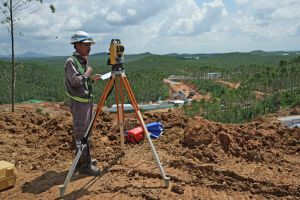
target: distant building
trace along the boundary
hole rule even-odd
[[[280,117],[278,118],[282,123],[290,128],[296,127],[300,127],[300,115],[296,115],[294,116]]]
[[[180,106],[184,105],[185,101],[183,100],[172,100],[167,102],[170,104],[172,104]]]
[[[221,73],[219,72],[209,72],[205,74],[205,77],[208,79],[217,79],[221,78]]]

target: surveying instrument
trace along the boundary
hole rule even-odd
[[[79,148],[73,161],[63,185],[59,186],[60,188],[60,197],[63,197],[67,186],[75,170],[77,164],[81,156],[84,149],[87,148],[87,142],[92,133],[92,129],[95,127],[95,123],[96,119],[100,113],[108,96],[112,90],[114,85],[115,87],[118,122],[120,129],[121,150],[124,151],[124,104],[123,87],[125,87],[129,98],[139,121],[145,135],[150,146],[151,151],[154,159],[159,169],[165,184],[167,188],[169,185],[170,178],[166,176],[164,169],[160,161],[157,153],[153,144],[149,133],[147,129],[139,108],[133,92],[127,79],[123,65],[124,61],[124,47],[119,39],[112,39],[110,43],[109,54],[110,55],[107,64],[112,66],[111,74],[110,79],[105,88],[101,98],[93,114],[91,122],[88,127],[83,138],[81,140],[81,147]],[[119,103],[119,96],[121,99],[121,103]]]

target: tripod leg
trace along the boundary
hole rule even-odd
[[[115,94],[117,109],[118,124],[120,129],[120,130],[121,148],[123,152],[124,150],[124,130],[123,113],[123,107],[122,94],[122,90],[121,81],[120,79],[118,83],[118,79],[116,79],[115,82]],[[120,92],[121,100],[121,104],[119,104],[119,94]]]
[[[121,112],[119,114],[120,118],[119,116],[120,120],[120,127],[121,141],[121,145],[122,143],[124,147],[124,122],[125,124],[124,119],[124,103],[123,88],[123,82],[121,78],[120,80],[120,90],[121,106],[120,108]],[[123,149],[122,149],[123,151],[125,150]]]
[[[125,75],[121,77],[123,81],[126,89],[128,93],[129,97],[137,115],[147,139],[150,146],[151,151],[154,159],[155,160],[158,167],[164,180],[166,187],[170,186],[169,185],[170,178],[166,176],[164,169],[160,161],[157,153],[150,137],[150,135],[146,127],[145,123],[143,119],[137,103],[132,90],[127,79]]]
[[[96,115],[97,113],[96,117],[96,119],[98,115],[100,112],[98,111],[101,111],[103,107],[109,93],[113,85],[115,78],[116,77],[111,77],[105,88],[105,89],[97,106],[96,111]]]

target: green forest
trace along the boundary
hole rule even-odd
[[[138,103],[167,99],[168,95],[168,86],[163,83],[164,79],[172,75],[193,77],[193,79],[185,81],[194,85],[201,94],[211,94],[212,98],[208,100],[194,101],[189,105],[184,106],[185,113],[190,116],[200,115],[208,119],[229,123],[238,123],[251,120],[253,118],[267,113],[274,112],[283,107],[292,107],[300,104],[300,91],[298,78],[300,74],[300,57],[295,51],[287,55],[281,52],[269,52],[255,51],[248,53],[202,54],[180,55],[176,54],[164,55],[154,55],[150,53],[131,55],[125,55],[126,64],[124,63],[125,71]],[[34,99],[45,101],[66,102],[67,98],[64,87],[64,64],[67,57],[51,57],[49,58],[27,59],[18,59],[16,70],[16,102],[23,102]],[[0,59],[1,72],[0,77],[0,104],[10,103],[11,89],[11,66],[8,59]],[[108,56],[104,53],[91,55],[88,62],[94,69],[94,73],[108,73],[112,68],[106,64]],[[204,75],[212,72],[220,74],[220,80],[241,84],[238,89],[231,89],[219,83],[214,79],[203,79]],[[107,81],[94,83],[95,103],[98,102]],[[112,93],[107,100],[108,105],[114,103],[114,96]]]

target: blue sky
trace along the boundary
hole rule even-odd
[[[237,8],[236,2],[233,0],[225,0],[223,1],[225,5],[229,12],[236,12]]]
[[[80,30],[88,31],[97,43],[93,47],[92,53],[107,51],[111,38],[119,38],[125,46],[126,52],[130,54],[134,53],[151,52],[156,54],[179,53],[201,53],[238,52],[248,52],[254,50],[274,51],[283,50],[289,51],[300,50],[300,0],[294,0],[164,0],[79,0],[47,1],[38,7],[40,11],[27,16],[21,20],[17,28],[17,32],[22,32],[24,36],[16,35],[16,53],[20,54],[28,51],[53,55],[69,55],[73,50],[72,45],[69,44],[71,35]],[[8,54],[10,48],[8,32],[4,27],[0,25],[0,55]],[[47,12],[49,4],[54,2],[56,13]]]

